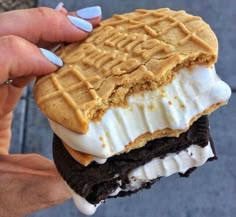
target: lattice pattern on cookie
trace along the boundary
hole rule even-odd
[[[83,123],[86,122],[86,119],[81,111],[81,106],[88,102],[92,101],[93,100],[99,100],[100,97],[98,95],[94,89],[93,84],[95,82],[101,79],[98,75],[92,75],[87,77],[83,76],[83,75],[77,67],[72,65],[68,67],[70,68],[62,68],[60,73],[57,74],[53,73],[50,75],[50,79],[52,83],[55,88],[55,91],[47,94],[43,96],[38,100],[38,105],[42,104],[46,101],[50,101],[54,98],[62,97],[64,100],[75,113],[78,120],[79,121]],[[67,76],[69,74],[73,74],[76,79],[76,81],[74,78],[73,84],[69,85],[66,87],[60,82],[60,78]],[[83,97],[84,101],[81,101],[81,97],[79,103],[77,99],[73,97],[73,92],[76,92],[78,95],[83,94],[84,91],[86,93],[87,97]]]
[[[70,53],[65,52],[63,56],[65,56],[64,61],[70,65],[79,61],[88,66],[96,69],[101,69],[102,77],[112,74],[123,74],[129,72],[135,68],[133,65],[129,68],[130,62],[135,62],[129,60],[135,58],[139,62],[134,65],[137,67],[152,58],[164,58],[174,52],[178,52],[178,48],[175,46],[182,47],[191,41],[193,43],[209,51],[212,51],[211,46],[198,36],[205,28],[205,25],[201,25],[195,30],[191,32],[185,25],[192,22],[201,20],[200,18],[191,16],[182,11],[174,12],[167,9],[154,11],[138,10],[133,16],[125,15],[116,15],[110,20],[104,22],[86,41],[87,43],[83,44],[79,47]],[[159,39],[173,29],[181,30],[183,37],[173,45],[164,41]],[[168,22],[164,29],[157,31],[153,26],[162,22]],[[137,29],[142,29],[145,31],[138,34]],[[133,30],[137,30],[134,34],[129,32]],[[120,70],[125,65],[126,70]],[[184,20],[181,16],[185,15]],[[123,71],[123,73],[117,72],[118,71]],[[182,52],[180,48],[179,52]]]
[[[132,88],[137,84],[154,83],[163,85],[174,76],[167,74],[179,64],[185,63],[189,59],[192,61],[198,60],[200,63],[211,64],[216,60],[217,54],[217,41],[214,34],[206,23],[203,22],[201,18],[187,14],[183,11],[172,11],[168,9],[160,9],[158,10],[138,10],[132,13],[121,15],[115,15],[110,19],[103,21],[83,43],[74,43],[67,46],[60,50],[59,53],[65,64],[64,68],[47,77],[51,80],[53,87],[50,93],[43,93],[38,100],[38,104],[46,104],[53,98],[62,97],[64,101],[76,114],[76,119],[88,125],[90,119],[96,116],[96,111],[107,109],[103,106],[108,106],[125,98],[122,94],[124,95],[128,92],[127,89]],[[44,78],[38,81],[38,87],[44,80]],[[56,114],[51,114],[51,118],[55,119]],[[61,83],[61,79],[67,80]],[[116,94],[119,87],[119,95]],[[117,95],[119,99],[113,99]],[[101,108],[97,105],[101,102]],[[156,87],[154,84],[149,87]],[[204,58],[201,61],[199,57]]]
[[[106,26],[116,26],[121,24],[128,23],[127,30],[132,30],[141,28],[144,29],[147,34],[154,38],[158,38],[162,35],[166,34],[169,31],[174,28],[179,28],[186,36],[180,41],[176,43],[182,45],[190,40],[192,40],[200,46],[212,52],[212,47],[207,44],[204,40],[197,36],[200,32],[204,30],[205,26],[206,25],[202,25],[192,32],[186,27],[186,24],[191,22],[198,21],[201,19],[200,17],[188,15],[183,11],[174,12],[167,9],[158,10],[154,11],[150,11],[141,9],[139,10],[135,11],[141,15],[136,14],[134,17],[127,17],[124,15],[116,15],[112,17],[117,20],[113,21],[109,21],[103,25]],[[168,21],[171,23],[165,27],[161,32],[158,32],[152,27],[164,21]],[[152,17],[152,16],[156,19],[150,19],[150,21],[141,21],[145,18]],[[184,19],[180,20],[178,18],[180,15],[182,19],[182,16],[185,15]]]

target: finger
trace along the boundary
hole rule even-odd
[[[12,82],[12,85],[15,87],[20,88],[24,87],[32,81],[35,80],[36,77],[33,75],[29,75],[27,76],[19,77],[15,78]]]
[[[90,22],[93,26],[97,26],[98,24],[101,20],[101,16],[102,12],[100,7],[98,6],[95,6],[91,7],[80,9],[75,12],[72,12],[68,13],[74,16],[77,16]]]
[[[33,175],[23,174],[2,173],[0,179],[1,184],[0,189],[0,201],[1,205],[0,208],[0,212],[2,217],[13,217],[24,216],[33,212],[36,211],[60,204],[71,198],[62,179],[58,176],[37,176]]]
[[[26,76],[26,80],[28,79],[30,80],[28,76],[33,76],[42,75],[53,71],[57,69],[57,65],[61,66],[63,64],[61,59],[54,54],[48,51],[41,50],[36,46],[25,40],[16,36],[4,36],[0,38],[0,53],[4,54],[0,59],[1,70],[0,79],[0,84],[1,84],[10,78],[14,80],[14,79],[19,77]],[[18,84],[21,85],[25,82],[20,79]],[[17,80],[12,84],[18,85]],[[7,88],[7,86],[4,87]]]
[[[58,173],[53,162],[50,160],[40,155],[36,154],[11,154],[10,156],[6,155],[0,155],[0,163],[1,161],[0,169],[1,171],[10,172],[23,172],[31,174],[47,174],[48,172],[56,174],[58,174]],[[8,162],[8,166],[6,168],[3,164]]]
[[[67,9],[63,8],[61,8],[60,12],[65,13],[63,14],[67,14],[68,13]]]
[[[23,90],[22,87],[26,85],[36,76],[43,75],[55,71],[58,67],[64,65],[61,59],[51,52],[47,50],[40,49],[35,45],[29,42],[22,38],[15,36],[4,36],[0,38],[0,53],[2,54],[0,60],[1,71],[0,76],[0,90],[1,94],[0,103],[0,118],[4,117],[7,114],[14,108],[20,97]],[[4,84],[8,79],[12,79],[13,81],[9,86]],[[5,145],[9,144],[8,141]],[[3,139],[6,140],[6,137]]]
[[[10,144],[11,132],[11,127],[12,119],[13,115],[12,112],[4,116],[5,117],[0,118],[0,154],[4,154],[4,155],[8,154]]]
[[[59,3],[55,9],[56,10],[61,12],[62,13],[76,17],[77,16],[82,18],[85,17],[84,19],[90,22],[94,27],[98,25],[98,24],[101,20],[101,13],[102,15],[101,8],[98,6],[86,8],[79,10],[76,12],[69,12],[63,7],[63,3]],[[40,47],[44,47],[48,49],[57,50],[57,47],[58,43],[54,43],[50,42],[41,41],[37,43]],[[82,15],[81,13],[82,10]]]
[[[89,25],[91,26],[90,23],[82,19],[75,17],[73,20],[65,14],[58,11],[52,10],[54,9],[40,7],[40,8],[29,9],[25,10],[19,10],[7,12],[0,14],[0,24],[1,22],[0,36],[9,35],[16,35],[26,39],[33,43],[36,43],[40,41],[55,42],[71,42],[80,40],[85,38],[91,31]],[[98,25],[101,16],[96,17],[98,18],[92,20],[93,25]]]
[[[95,27],[96,27],[101,20],[101,16],[98,17],[89,19],[83,19],[86,20],[92,24],[94,28]],[[77,16],[79,15],[75,12],[69,12],[68,15],[71,15],[76,17]]]
[[[33,212],[36,211],[60,204],[69,199],[70,199],[70,194],[67,189],[61,177],[48,175],[49,176],[32,175],[21,173],[1,173],[0,182],[1,182],[0,191],[0,212],[2,217],[13,217],[24,216]]]

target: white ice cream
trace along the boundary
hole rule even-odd
[[[130,185],[126,186],[126,189],[122,189],[119,187],[109,196],[115,196],[121,191],[133,191],[140,188],[142,184],[150,181],[155,179],[159,177],[166,177],[178,172],[185,173],[189,169],[193,167],[198,167],[203,165],[209,158],[214,157],[214,154],[211,147],[209,143],[206,147],[202,148],[197,145],[193,145],[177,154],[173,153],[169,154],[163,159],[159,158],[155,158],[146,164],[137,168],[130,172],[128,176],[130,181]],[[91,215],[95,213],[97,208],[103,201],[97,205],[90,204],[87,200],[76,193],[70,188],[74,202],[79,210],[83,213],[87,215]],[[119,183],[120,185],[123,183]]]
[[[86,215],[92,215],[96,212],[97,208],[101,205],[103,201],[100,203],[96,205],[90,204],[87,200],[76,193],[69,187],[67,183],[65,183],[69,190],[72,196],[74,202],[76,206],[80,211],[81,212]]]
[[[166,128],[175,129],[186,129],[189,125],[190,120],[198,114],[209,108],[212,105],[221,102],[227,102],[231,94],[231,90],[227,84],[220,80],[215,71],[214,67],[207,67],[198,66],[191,71],[184,69],[180,70],[173,81],[169,84],[157,90],[149,91],[142,95],[137,95],[128,97],[128,108],[111,108],[107,111],[99,122],[90,122],[88,132],[84,135],[76,133],[67,129],[51,120],[49,120],[51,126],[53,130],[67,145],[76,150],[96,156],[98,161],[100,158],[107,158],[123,151],[126,145],[133,141],[141,135],[147,132],[152,132]],[[100,161],[105,162],[102,159]]]

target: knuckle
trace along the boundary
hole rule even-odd
[[[61,30],[61,28],[65,22],[64,23],[65,19],[66,16],[64,14],[56,12],[56,11],[50,8],[42,7],[40,7],[35,9],[36,14],[35,18],[36,16],[39,24],[40,22],[41,27],[40,32],[41,30],[41,36],[45,41],[47,38],[51,38],[55,39],[59,31],[57,30]]]
[[[43,19],[47,18],[47,17],[52,13],[50,12],[54,10],[49,8],[43,7],[38,7],[37,9],[36,7],[34,13],[37,13],[39,16],[40,17]]]
[[[21,38],[17,36],[13,35],[8,35],[3,37],[2,38],[4,43],[8,48],[8,49],[16,51],[15,50],[23,49],[21,48],[24,47],[25,47],[26,41]]]

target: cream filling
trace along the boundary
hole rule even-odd
[[[141,135],[148,132],[153,133],[158,130],[162,130],[168,128],[175,130],[188,128],[191,119],[213,105],[220,102],[227,102],[231,94],[230,87],[217,76],[214,66],[208,68],[200,66],[196,66],[192,71],[185,69],[180,70],[170,84],[156,90],[148,91],[141,95],[136,95],[128,97],[128,107],[124,108],[115,107],[108,110],[99,122],[90,121],[88,133],[84,134],[79,134],[67,129],[53,121],[49,120],[52,129],[67,145],[76,150],[96,156],[98,161],[104,162],[101,158],[107,158],[124,151],[126,145],[133,141]]]
[[[166,177],[178,172],[185,173],[189,169],[193,167],[198,167],[203,165],[209,158],[214,157],[214,154],[211,147],[210,142],[206,147],[202,148],[197,145],[192,145],[188,148],[178,153],[179,154],[173,153],[167,154],[166,158],[161,158],[157,157],[152,160],[144,165],[137,168],[130,172],[128,176],[130,181],[129,185],[126,186],[126,189],[121,189],[119,186],[110,196],[118,195],[120,191],[133,191],[142,187],[143,184],[156,179],[159,177]],[[83,213],[87,215],[91,215],[95,213],[98,206],[100,206],[103,201],[96,205],[90,204],[87,200],[76,193],[69,187],[72,197],[77,208]],[[122,183],[119,183],[121,187]]]

